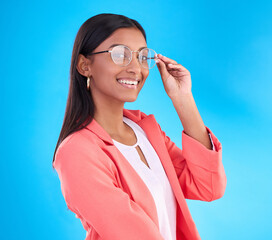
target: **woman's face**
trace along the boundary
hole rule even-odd
[[[138,60],[138,52],[133,53],[131,63],[124,67],[116,65],[112,60],[110,53],[103,53],[91,56],[92,60],[90,63],[91,75],[90,88],[94,101],[106,101],[107,103],[120,102],[132,102],[136,100],[139,93],[142,88],[149,73],[149,69],[143,68]],[[122,28],[117,30],[108,38],[97,47],[93,52],[105,51],[111,49],[113,44],[124,45],[128,47],[133,51],[135,51],[147,46],[145,39],[141,31],[136,28]],[[120,80],[137,80],[137,86],[121,83]]]

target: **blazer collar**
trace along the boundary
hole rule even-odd
[[[123,109],[123,115],[128,118],[135,122],[142,127],[144,131],[148,129],[149,129],[151,123],[150,122],[151,119],[155,120],[153,114],[148,115],[142,114],[140,110],[133,110]],[[94,119],[84,128],[86,128],[91,131],[95,134],[101,139],[108,144],[113,145],[115,145],[114,144],[111,137],[110,136],[98,122]]]

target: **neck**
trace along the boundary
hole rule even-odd
[[[95,103],[96,108],[95,109],[94,118],[106,131],[110,136],[117,135],[122,135],[126,130],[126,126],[123,121],[123,115],[124,101],[123,103],[119,102],[113,102],[113,101],[110,103],[102,103],[104,102]]]

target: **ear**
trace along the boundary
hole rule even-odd
[[[82,75],[86,77],[90,77],[91,75],[91,66],[90,62],[91,63],[90,59],[87,58],[81,54],[79,54],[77,65],[76,67],[78,72]]]

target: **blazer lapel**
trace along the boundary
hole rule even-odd
[[[104,144],[103,149],[116,165],[117,168],[120,175],[118,179],[120,182],[120,186],[122,186],[123,190],[129,194],[132,199],[140,206],[153,221],[159,229],[159,222],[155,202],[153,198],[151,193],[146,185],[139,175],[131,165],[128,161],[114,144],[109,134],[103,129],[101,125],[93,119],[92,121],[86,128],[96,134],[100,139],[104,141],[105,145]],[[135,115],[132,114],[134,121],[136,121]]]
[[[164,168],[166,174],[175,196],[178,203],[184,216],[185,221],[187,222],[188,226],[192,226],[191,217],[188,206],[183,193],[180,186],[172,161],[168,153],[164,140],[161,136],[161,131],[155,119],[153,114],[152,114],[137,122],[137,123],[145,132],[151,144],[155,150],[159,157]]]

